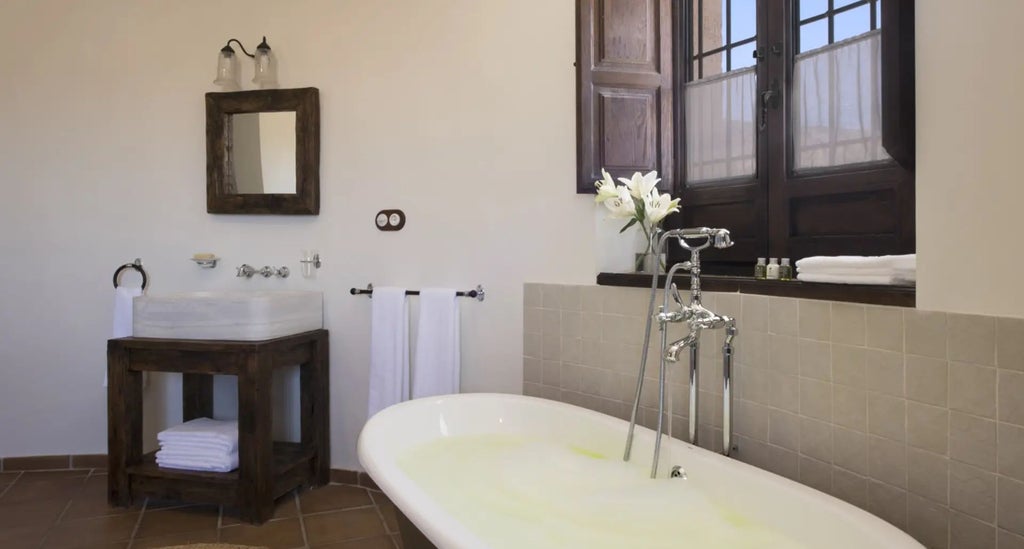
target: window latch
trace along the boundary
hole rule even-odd
[[[766,51],[778,56],[782,54],[782,48],[780,43],[774,43],[769,48],[763,47],[765,46],[757,47],[752,53],[752,57],[757,60],[761,60],[765,59],[766,55]]]
[[[759,131],[763,131],[767,124],[767,120],[768,108],[777,109],[779,106],[780,100],[779,102],[780,95],[777,89],[777,82],[773,82],[772,88],[763,91],[760,95],[761,108],[760,112]]]

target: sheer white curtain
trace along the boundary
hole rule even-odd
[[[736,177],[754,174],[756,164],[755,136],[756,128],[756,79],[754,67],[750,67],[688,83],[685,88],[686,164],[686,179],[690,182]]]
[[[881,120],[880,31],[875,30],[844,41],[797,55],[795,64],[792,102],[795,170],[876,161],[890,158],[882,146]]]

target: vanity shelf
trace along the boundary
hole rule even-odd
[[[329,483],[329,416],[328,331],[323,329],[262,341],[127,338],[108,340],[108,494],[111,505],[130,506],[136,499],[147,496],[237,507],[243,520],[258,524],[272,517],[275,499],[296,488],[317,486]],[[238,376],[239,468],[226,474],[161,468],[155,462],[155,453],[142,453],[142,373],[146,371],[182,372],[183,422],[200,417],[213,417],[213,374]],[[272,442],[271,377],[275,367],[300,366],[301,443]]]

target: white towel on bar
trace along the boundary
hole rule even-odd
[[[424,288],[420,294],[420,304],[417,343],[413,365],[412,398],[417,398],[458,393],[460,381],[460,318],[455,289],[441,288]]]
[[[238,441],[238,420],[215,420],[208,418],[198,418],[159,432],[157,436],[159,443],[163,446],[176,442],[201,442],[226,446],[229,451],[237,449]]]
[[[808,282],[842,284],[888,285],[907,286],[911,286],[915,285],[915,279],[900,276],[895,274],[891,275],[842,275],[811,273],[806,273],[800,272],[797,276],[798,281]]]
[[[368,413],[371,418],[379,410],[409,399],[408,301],[403,288],[385,287],[375,288],[372,295],[370,373],[368,403]]]
[[[880,269],[910,271],[916,270],[916,254],[908,254],[904,255],[870,256],[813,256],[798,260],[795,265],[799,272],[822,272],[833,269],[869,269],[876,270]]]
[[[161,452],[158,451],[156,455],[156,461],[159,467],[187,470],[214,472],[228,472],[238,468],[239,460],[237,451],[219,458],[195,457],[171,457],[161,456]]]

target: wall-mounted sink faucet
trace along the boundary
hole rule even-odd
[[[730,247],[733,243],[728,230],[700,227],[666,231],[658,240],[656,253],[660,253],[668,238],[675,237],[681,247],[691,252],[690,260],[672,266],[665,278],[663,303],[655,314],[654,308],[658,274],[653,275],[644,342],[637,385],[623,460],[629,460],[644,378],[652,321],[658,321],[661,340],[657,430],[651,476],[656,477],[663,427],[667,363],[677,363],[682,349],[689,349],[690,360],[689,379],[689,436],[691,444],[697,444],[699,353],[701,331],[709,329],[724,329],[726,334],[723,350],[723,453],[728,456],[732,449],[731,432],[731,378],[733,349],[732,344],[736,331],[736,319],[715,313],[704,307],[701,302],[700,274],[701,270],[700,251],[713,246],[720,249]],[[672,280],[678,270],[688,270],[690,274],[690,297],[688,305],[684,302]],[[678,340],[668,344],[666,326],[670,323],[687,323],[690,333]],[[675,311],[670,308],[670,298],[676,305]]]
[[[257,274],[262,275],[265,279],[276,275],[281,278],[287,278],[291,272],[285,265],[279,268],[275,268],[270,266],[265,266],[261,269],[257,269],[247,264],[244,264],[236,268],[236,276],[239,277],[251,278]]]

